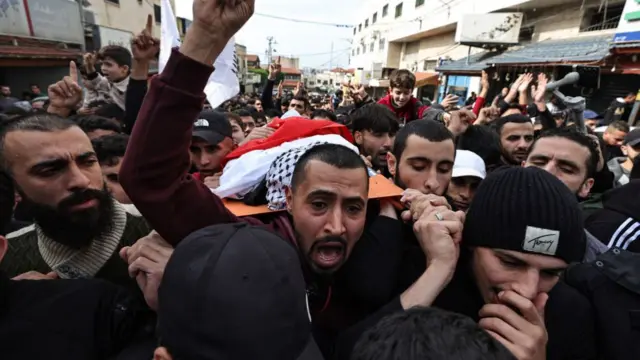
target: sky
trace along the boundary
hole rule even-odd
[[[352,28],[345,28],[288,21],[270,18],[258,15],[263,14],[306,21],[315,21],[328,23],[349,25],[358,19],[358,8],[362,6],[363,0],[256,0],[256,7],[254,15],[236,36],[236,42],[247,47],[247,53],[259,55],[262,62],[266,62],[265,51],[268,46],[267,37],[273,36],[277,44],[273,46],[277,51],[275,55],[300,57],[300,67],[328,68],[332,66],[348,67],[349,55],[353,33]],[[333,57],[330,55],[333,41]]]

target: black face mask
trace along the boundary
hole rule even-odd
[[[114,206],[112,198],[105,184],[103,190],[88,189],[77,191],[63,200],[55,207],[39,204],[29,199],[22,191],[18,190],[22,200],[29,209],[34,219],[45,235],[54,241],[76,249],[80,249],[89,246],[94,239],[110,230],[114,211]],[[98,201],[99,205],[93,208],[75,211],[69,211],[72,207],[94,199]]]

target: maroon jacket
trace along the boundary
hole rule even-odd
[[[189,234],[204,227],[217,224],[241,221],[227,209],[219,198],[205,185],[189,173],[190,163],[189,148],[191,143],[193,122],[201,111],[205,98],[203,90],[209,77],[213,71],[213,67],[202,64],[185,56],[177,50],[173,50],[170,58],[162,74],[152,79],[130,139],[120,172],[120,180],[123,187],[137,208],[153,228],[169,243],[176,245]],[[290,221],[285,214],[272,216],[267,226],[284,238],[295,244],[295,237]],[[244,218],[241,220],[254,224],[264,224],[255,218]]]
[[[145,219],[163,238],[174,246],[191,233],[204,227],[217,224],[243,221],[256,225],[263,225],[297,246],[292,224],[286,212],[270,214],[263,221],[250,217],[239,218],[228,211],[220,199],[205,185],[188,172],[191,165],[189,151],[192,134],[192,125],[200,112],[205,98],[203,91],[213,68],[186,57],[174,49],[162,74],[152,80],[133,130],[120,172],[120,180],[123,187]],[[309,289],[309,303],[314,322],[314,338],[328,358],[333,342],[339,332],[357,322],[378,306],[372,305],[372,299],[380,296],[379,304],[388,302],[395,283],[395,268],[381,265],[379,259],[388,259],[400,256],[397,238],[403,228],[399,221],[379,216],[379,212],[370,207],[374,217],[336,280],[335,286],[308,271],[304,271]],[[367,250],[371,246],[375,251]]]
[[[378,101],[378,103],[384,105],[392,111],[393,111],[398,118],[403,122],[409,122],[414,120],[423,119],[425,111],[429,110],[429,106],[424,105],[418,101],[415,97],[412,96],[407,104],[400,108],[394,107],[391,95],[387,95]]]

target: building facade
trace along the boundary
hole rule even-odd
[[[603,76],[608,75],[606,68],[608,46],[619,24],[625,4],[625,0],[610,0],[604,4],[599,0],[499,0],[484,2],[473,0],[435,1],[413,0],[370,0],[355,22],[351,66],[370,74],[372,86],[388,87],[388,76],[392,69],[408,69],[416,73],[417,78],[433,79],[432,73],[437,71],[441,73],[434,92],[432,81],[427,81],[432,88],[424,100],[439,100],[447,91],[466,97],[473,91],[479,91],[479,76],[482,70],[494,66],[498,72],[513,73],[519,67],[531,69],[535,66],[548,67],[550,72],[557,64],[589,64],[601,66]],[[522,18],[516,42],[511,44],[469,44],[456,40],[456,32],[462,19],[472,14],[481,15],[491,13],[519,13]],[[493,62],[490,58],[500,53],[502,57]],[[416,89],[415,95],[422,98],[420,89]],[[539,48],[537,44],[543,44],[547,47]],[[526,51],[517,55],[513,51]]]
[[[21,97],[22,93],[29,89],[30,84],[38,85],[43,91],[50,84],[69,74],[69,60],[79,60],[85,47],[85,37],[82,20],[82,9],[80,4],[69,0],[25,0],[23,1],[0,1],[0,83],[11,87],[13,96]]]

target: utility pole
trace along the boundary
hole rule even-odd
[[[267,37],[268,44],[267,55],[267,64],[269,64],[270,65],[273,61],[273,52],[275,52],[275,49],[272,47],[278,43],[274,40],[276,39],[272,36],[268,36],[270,37]]]
[[[329,69],[330,71],[333,67],[332,68],[333,54],[334,47],[334,43],[332,40],[331,47],[330,58],[329,65]]]

